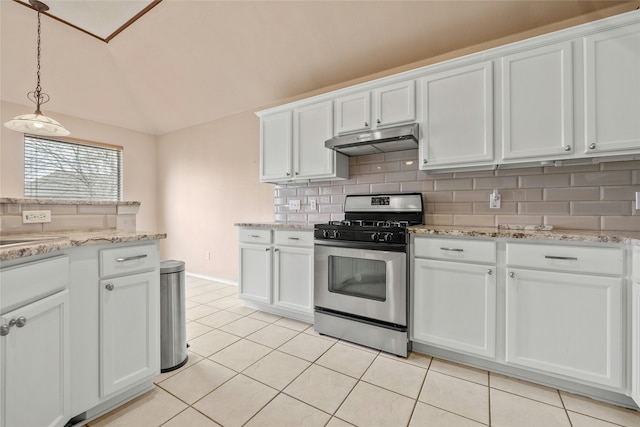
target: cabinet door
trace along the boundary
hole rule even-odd
[[[422,79],[423,97],[423,136],[420,145],[421,170],[439,166],[489,164],[494,162],[493,113],[493,69],[491,61],[481,63],[427,76]]]
[[[374,111],[375,127],[381,127],[401,123],[414,121],[416,117],[415,90],[415,82],[413,81],[403,82],[385,86],[374,91]]]
[[[333,110],[331,101],[329,101],[294,109],[294,178],[316,178],[329,177],[334,174],[336,152],[325,147],[325,141],[333,136],[332,130]]]
[[[277,246],[274,250],[275,257],[274,262],[275,266],[274,271],[274,304],[285,309],[294,310],[306,314],[313,314],[313,304],[312,300],[313,290],[313,251],[312,249]]]
[[[600,153],[624,150],[640,151],[640,23],[585,37],[585,113],[586,153],[596,155]]]
[[[502,58],[502,131],[503,159],[529,159],[571,155],[573,151],[573,63],[571,42],[565,42],[518,53]]]
[[[623,364],[621,328],[622,298],[622,279],[597,276],[518,269],[508,269],[506,296],[506,332],[507,336],[506,361],[513,364],[617,388],[622,387],[622,368]]]
[[[277,181],[292,177],[292,115],[291,111],[281,112],[260,118],[261,125],[260,180],[266,182]]]
[[[247,299],[266,304],[271,304],[271,246],[267,245],[245,244],[240,244],[239,248],[240,256],[239,292],[241,297]]]
[[[631,382],[632,387],[631,396],[636,403],[636,404],[640,406],[640,282],[634,282],[632,285],[632,302],[631,306],[632,312],[631,320],[632,318],[631,330],[632,338],[631,343],[632,347],[631,354],[631,373],[632,377]]]
[[[101,394],[103,398],[160,372],[159,349],[159,273],[155,272],[124,276],[100,281],[100,372]]]
[[[15,326],[11,327],[8,335],[0,337],[0,365],[3,391],[1,396],[0,427],[27,426],[64,426],[69,419],[70,398],[69,327],[69,291],[65,290],[8,313],[0,317],[0,324],[8,325],[11,320],[23,317],[27,322],[21,327]]]
[[[419,342],[491,358],[495,355],[496,287],[495,267],[471,264],[418,259],[415,262],[415,273],[413,295],[413,339]]]
[[[340,134],[366,130],[371,128],[371,93],[368,91],[346,96],[335,99],[335,133]]]

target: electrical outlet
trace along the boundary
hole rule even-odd
[[[317,208],[317,200],[315,199],[311,199],[310,202],[310,209],[315,211]]]
[[[300,200],[290,200],[289,203],[289,209],[292,210],[300,210]]]
[[[22,214],[23,224],[32,223],[51,223],[51,210],[39,210],[37,211],[23,211]]]
[[[501,205],[501,195],[495,191],[490,195],[490,209],[500,209]]]

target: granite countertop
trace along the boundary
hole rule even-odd
[[[602,243],[616,243],[620,244],[635,243],[640,243],[640,232],[626,231],[603,231],[581,230],[557,229],[554,230],[514,228],[480,227],[466,226],[445,226],[423,225],[408,228],[410,233],[418,235],[426,235],[472,237],[509,238],[514,239],[547,240]]]
[[[127,206],[129,205],[138,206],[142,203],[138,201],[104,201],[88,199],[33,199],[11,198],[0,198],[0,204],[25,204],[34,205],[38,204],[45,205],[110,205]]]
[[[32,243],[0,247],[0,261],[4,261],[56,251],[80,246],[127,242],[162,239],[166,238],[166,233],[137,231],[139,232],[130,232],[120,231],[113,229],[106,230],[84,231],[75,231],[43,233],[30,233],[2,235],[2,239],[29,239],[35,241]]]
[[[255,228],[285,229],[314,230],[314,224],[302,223],[273,223],[235,223],[234,225],[238,227]]]

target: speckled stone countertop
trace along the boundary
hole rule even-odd
[[[4,235],[0,236],[3,239],[17,239],[33,241],[33,243],[6,246],[0,248],[0,261],[4,261],[46,253],[54,252],[60,250],[87,245],[92,245],[162,239],[166,238],[166,233],[152,232],[130,232],[120,231],[113,229],[106,230],[86,231],[74,231],[50,233],[37,233]]]
[[[81,199],[77,200],[68,199],[31,199],[9,198],[0,198],[0,204],[23,204],[34,205],[38,204],[45,205],[115,205],[122,206],[131,205],[138,206],[142,203],[138,201],[108,201],[86,200]]]
[[[300,223],[237,223],[233,225],[240,227],[255,228],[285,229],[310,230],[314,230],[314,224]]]
[[[558,229],[554,230],[532,230],[486,227],[476,227],[423,225],[419,226],[410,227],[409,232],[413,234],[420,235],[452,236],[465,237],[479,237],[502,238],[534,240],[545,240],[602,243],[626,244],[631,243],[640,244],[640,232],[624,231],[599,231]]]

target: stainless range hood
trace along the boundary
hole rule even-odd
[[[417,123],[414,124],[399,126],[351,134],[337,136],[325,142],[325,147],[344,154],[348,156],[355,156],[405,150],[418,149],[419,133],[419,127]]]

